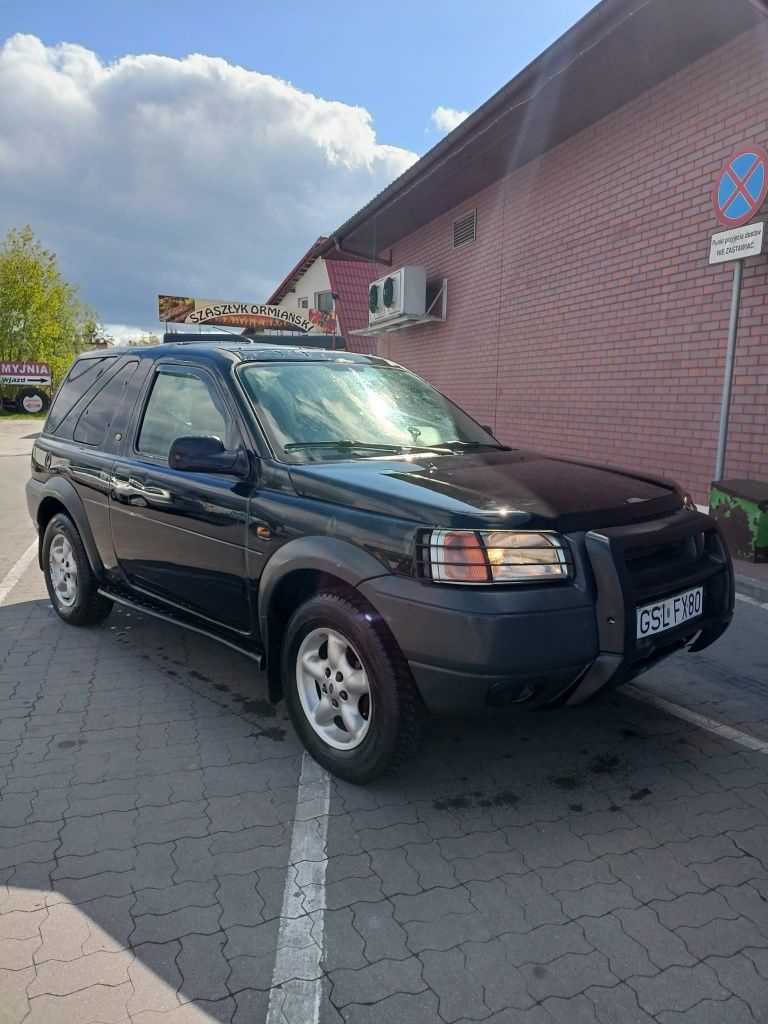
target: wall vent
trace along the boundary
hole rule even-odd
[[[475,240],[476,234],[476,210],[473,210],[454,220],[453,225],[453,248],[455,249]]]

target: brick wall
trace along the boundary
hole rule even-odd
[[[741,142],[768,144],[768,32],[762,28],[737,39],[400,242],[394,249],[394,265],[426,264],[429,275],[449,278],[447,323],[414,328],[380,338],[378,350],[426,377],[509,443],[672,475],[705,503],[714,468],[733,265],[708,266],[709,237],[718,227],[710,204],[711,185],[725,157]],[[746,262],[725,476],[768,477],[768,260],[761,256]],[[477,240],[460,250],[452,250],[452,219],[476,206]]]

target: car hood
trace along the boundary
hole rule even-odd
[[[298,494],[379,514],[393,515],[437,526],[546,528],[564,531],[626,524],[676,511],[682,506],[683,494],[674,483],[624,470],[602,467],[527,451],[491,450],[446,456],[426,455],[309,464],[290,468],[292,483]]]

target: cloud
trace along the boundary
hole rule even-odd
[[[441,132],[445,134],[450,132],[469,116],[469,112],[456,110],[456,109],[439,106],[431,113],[431,119],[437,129]]]
[[[157,330],[156,294],[163,293],[230,299],[264,299],[318,235],[332,230],[414,161],[416,154],[378,142],[366,109],[319,98],[276,78],[198,54],[179,60],[157,55],[126,56],[109,65],[80,45],[65,44],[48,47],[32,35],[14,35],[0,48],[0,233],[28,222],[44,243],[58,253],[62,270],[107,322]]]

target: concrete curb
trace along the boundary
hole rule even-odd
[[[737,593],[750,598],[763,602],[768,602],[768,582],[760,580],[747,576],[735,573],[735,585]]]

